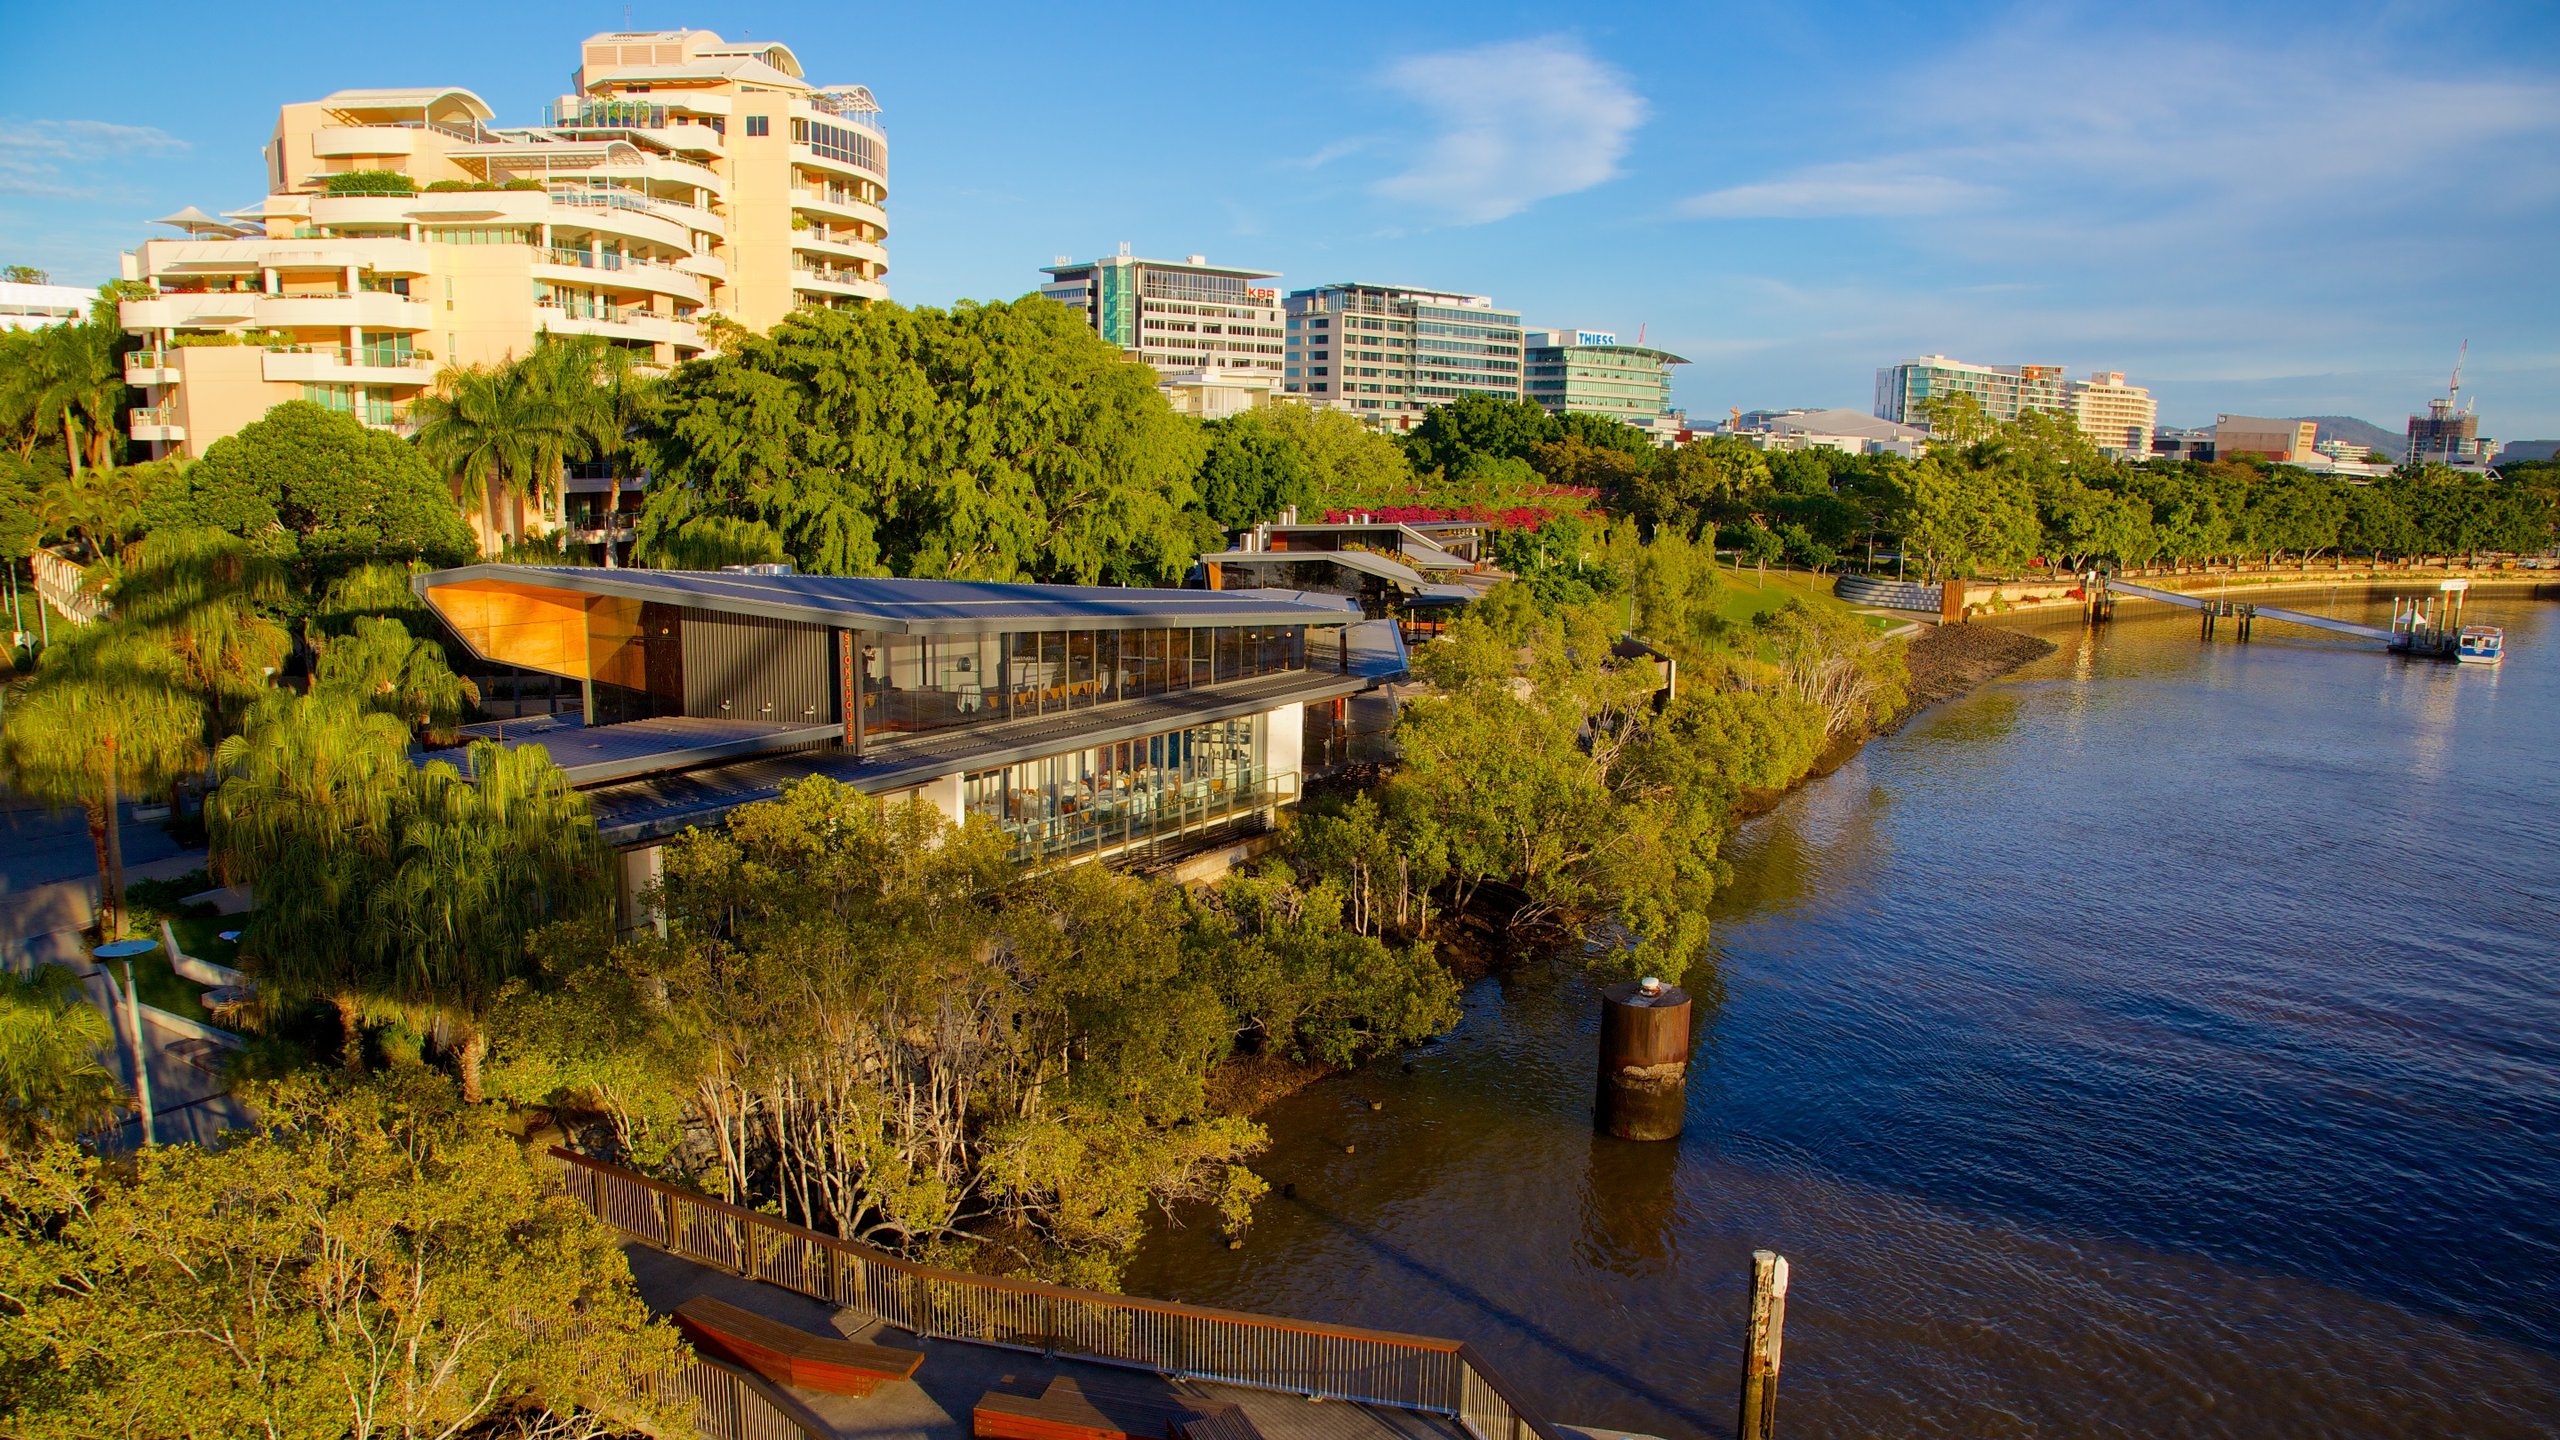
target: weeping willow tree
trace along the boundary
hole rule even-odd
[[[269,610],[286,600],[289,586],[283,565],[248,541],[210,528],[152,532],[130,553],[113,588],[118,627],[166,653],[179,679],[202,704],[210,743],[218,741],[268,686],[289,647],[291,637]]]
[[[259,704],[242,734],[224,742],[215,757],[223,778],[208,806],[216,862],[227,881],[256,886],[260,899],[240,942],[247,966],[284,995],[325,1002],[339,1013],[347,1065],[361,1066],[364,1021],[386,1012],[422,1020],[443,1036],[456,1061],[466,1099],[480,1099],[481,1018],[505,983],[528,972],[527,937],[553,922],[593,919],[613,904],[612,858],[580,798],[544,752],[480,742],[469,751],[470,776],[445,763],[414,765],[403,720],[326,687],[307,697],[275,696]]]
[[[614,904],[612,854],[592,823],[587,804],[545,752],[480,740],[469,749],[470,778],[441,761],[418,769],[405,792],[387,867],[365,902],[367,927],[380,962],[377,977],[383,997],[430,1020],[454,1055],[465,1101],[482,1099],[482,1063],[488,1049],[484,1019],[506,984],[539,971],[526,946],[533,933],[551,923],[595,918]]]
[[[395,814],[410,778],[405,729],[397,718],[335,695],[300,698],[279,694],[259,702],[242,733],[224,740],[214,755],[221,781],[206,803],[215,872],[227,884],[256,886],[259,902],[248,918],[240,946],[245,962],[267,988],[286,1000],[318,1000],[338,1011],[349,1068],[362,1064],[362,1020],[373,985],[368,947],[362,943],[361,914],[391,847]]]

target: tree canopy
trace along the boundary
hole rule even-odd
[[[1098,336],[1070,309],[1036,299],[938,310],[879,304],[856,310],[803,311],[718,357],[688,362],[665,384],[646,438],[655,474],[637,530],[642,545],[665,545],[691,519],[715,515],[767,524],[802,571],[1082,583],[1171,583],[1219,539],[1194,487],[1206,448],[1198,426],[1176,415],[1155,388],[1153,373]]]
[[[680,1432],[689,1420],[661,1387],[680,1361],[681,1341],[643,1306],[614,1233],[554,1187],[545,1187],[492,1115],[462,1110],[442,1077],[414,1070],[347,1088],[309,1077],[252,1092],[259,1127],[230,1134],[218,1148],[167,1146],[114,1166],[59,1144],[0,1160],[0,1289],[9,1313],[0,1328],[0,1404],[15,1434],[41,1440],[110,1434],[203,1437],[258,1435],[312,1440],[506,1433],[563,1437]]]
[[[266,544],[310,578],[323,578],[365,562],[422,560],[432,564],[459,564],[473,553],[471,538],[446,486],[411,443],[305,401],[289,401],[215,444],[150,504],[147,520],[151,528],[210,527]]]

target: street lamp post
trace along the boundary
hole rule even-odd
[[[155,1143],[155,1127],[149,1075],[149,1053],[133,965],[133,958],[158,949],[157,940],[144,938],[111,942],[97,947],[92,953],[99,960],[124,960],[124,996],[133,1054],[136,1096],[141,1130],[141,1147],[148,1149]]]

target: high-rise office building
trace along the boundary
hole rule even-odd
[[[1277,272],[1211,265],[1199,254],[1174,262],[1132,257],[1124,248],[1120,255],[1081,264],[1064,260],[1046,268],[1042,294],[1080,311],[1104,338],[1130,351],[1156,371],[1160,387],[1178,410],[1213,420],[1268,400],[1281,379],[1284,362],[1283,326],[1277,289],[1255,283],[1276,278]]]
[[[2029,409],[2066,415],[2104,451],[2141,458],[2149,456],[2157,409],[2146,387],[2127,385],[2122,372],[2094,372],[2088,381],[2068,381],[2062,367],[2053,365],[1983,366],[1932,354],[1878,370],[1874,415],[1903,424],[1925,425],[1929,400],[1958,393],[1972,396],[1993,423],[2011,421]]]
[[[1659,444],[1671,444],[1687,418],[1670,404],[1672,366],[1688,363],[1685,358],[1660,349],[1621,343],[1613,332],[1557,329],[1524,333],[1524,396],[1554,414],[1579,413],[1606,416],[1648,432]]]
[[[1473,393],[1518,400],[1522,392],[1522,330],[1518,312],[1496,308],[1488,297],[1393,286],[1343,283],[1292,292],[1283,303],[1287,321],[1283,393],[1316,405],[1345,409],[1378,428],[1409,429],[1427,409]]]
[[[122,305],[122,323],[148,343],[127,359],[127,379],[149,397],[131,416],[132,435],[156,454],[196,455],[285,399],[307,399],[392,429],[446,363],[487,364],[526,352],[539,334],[590,335],[629,349],[644,366],[667,367],[708,347],[703,322],[715,314],[759,330],[801,307],[858,304],[886,297],[886,140],[867,88],[813,86],[788,47],[691,30],[597,35],[582,45],[576,88],[535,125],[501,127],[488,103],[464,88],[349,90],[283,108],[265,156],[269,194],[261,204],[217,218],[192,208],[158,222],[180,232],[128,253],[124,273],[156,293]]]
[[[1905,361],[1877,371],[1875,415],[1904,424],[1923,424],[1928,400],[1957,393],[1972,395],[1992,421],[2013,421],[2022,410],[2034,408],[2068,413],[2062,367],[2046,365],[1995,367],[1956,361],[1938,354]]]

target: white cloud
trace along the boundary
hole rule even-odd
[[[1827,216],[1911,216],[1943,214],[1996,201],[1999,192],[1989,187],[1934,174],[1906,170],[1892,163],[1852,162],[1813,166],[1778,180],[1734,186],[1693,197],[1681,204],[1681,214],[1703,218],[1801,218]]]
[[[0,120],[0,193],[67,198],[95,198],[112,192],[113,187],[99,182],[122,161],[184,151],[188,144],[157,128],[84,120]]]
[[[1647,107],[1622,74],[1591,56],[1576,40],[1549,37],[1411,57],[1387,67],[1380,82],[1428,111],[1437,133],[1411,147],[1416,157],[1409,169],[1374,183],[1373,192],[1383,198],[1419,205],[1457,223],[1472,224],[1504,219],[1543,199],[1586,189],[1615,177],[1633,131],[1643,122]]]
[[[1285,168],[1310,170],[1320,168],[1369,148],[1378,143],[1378,137],[1362,136],[1332,142],[1307,155],[1284,160],[1279,163]]]
[[[2529,74],[2501,78],[2472,67],[2458,79],[2430,78],[2391,61],[2312,46],[2285,49],[2198,36],[2110,36],[2032,27],[2011,29],[1880,88],[1870,123],[1874,137],[1905,141],[1922,115],[1932,143],[1919,147],[1889,144],[1692,197],[1680,210],[1697,218],[1866,217],[1919,221],[1921,232],[1951,241],[2101,243],[2132,252],[2201,239],[2233,240],[2266,228],[2368,229],[2376,215],[2424,207],[2532,204],[2560,193],[2560,81]],[[1980,104],[1986,76],[2000,76],[2000,104]]]

